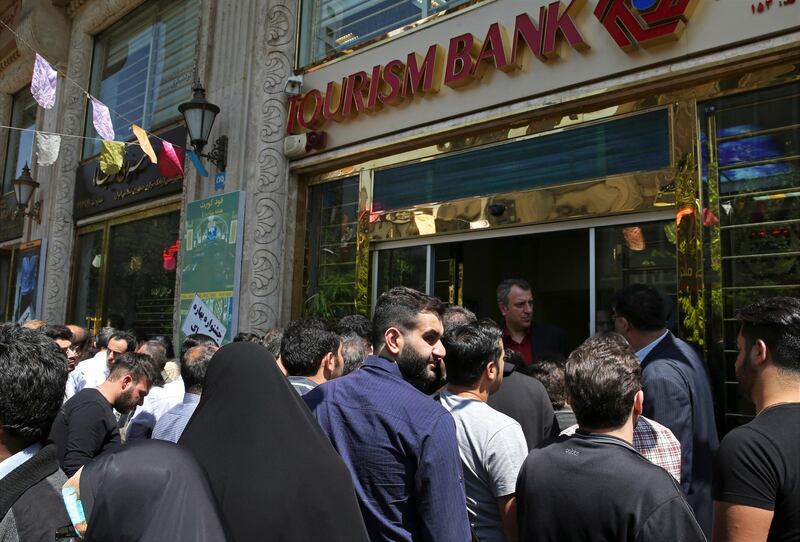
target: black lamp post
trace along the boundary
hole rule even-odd
[[[17,208],[16,213],[31,217],[31,219],[36,221],[37,223],[41,223],[41,201],[34,202],[30,211],[26,211],[35,190],[39,187],[39,183],[31,177],[27,161],[23,168],[20,176],[12,181],[14,191],[17,202]]]
[[[191,144],[197,154],[207,159],[221,171],[225,171],[226,167],[227,143],[227,136],[220,136],[214,143],[212,149],[208,154],[203,154],[202,150],[208,142],[209,135],[216,117],[220,111],[219,107],[207,101],[205,97],[205,91],[198,81],[194,84],[192,101],[179,104],[178,108],[184,118],[189,133]]]

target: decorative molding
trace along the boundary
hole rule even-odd
[[[1,60],[0,61],[0,72],[4,71],[21,57],[20,50],[14,49],[11,53]]]
[[[287,98],[284,92],[284,84],[292,72],[292,66],[297,2],[292,0],[265,0],[262,6],[260,32],[264,32],[258,41],[258,59],[255,65],[256,77],[260,84],[252,89],[254,102],[260,104],[261,114],[255,127],[256,175],[249,176],[247,191],[249,195],[248,209],[247,236],[253,251],[246,267],[248,274],[241,283],[247,284],[248,310],[242,319],[247,330],[262,333],[279,324],[278,315],[282,313],[281,307],[284,281],[286,240],[285,210],[287,203],[288,164],[282,150],[286,127]]]

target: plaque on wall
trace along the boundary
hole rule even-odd
[[[24,217],[21,213],[16,216],[14,214],[16,207],[16,196],[12,191],[0,197],[0,241],[5,241],[18,238],[23,235],[23,221]]]
[[[157,164],[152,164],[138,145],[127,145],[122,167],[118,173],[109,175],[102,172],[99,166],[99,157],[83,164],[77,169],[73,217],[77,219],[181,191],[183,183],[183,176],[166,177],[161,173]],[[186,145],[187,132],[185,127],[180,126],[160,134],[160,138],[182,148]],[[150,142],[160,157],[161,144],[158,138],[150,135]]]

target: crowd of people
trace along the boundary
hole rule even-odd
[[[264,540],[485,542],[599,540],[800,541],[800,298],[768,298],[739,309],[736,370],[740,390],[755,406],[757,415],[719,440],[708,370],[696,350],[667,329],[664,297],[651,286],[631,285],[616,294],[609,331],[595,334],[569,353],[564,330],[533,320],[533,294],[527,281],[510,278],[496,288],[502,325],[409,288],[395,287],[378,297],[371,320],[355,314],[333,323],[312,316],[264,334],[241,333],[223,347],[205,335],[187,336],[176,353],[168,336],[139,338],[127,331],[105,328],[94,336],[81,326],[34,322],[0,325],[0,541],[259,541]]]

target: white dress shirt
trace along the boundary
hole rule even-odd
[[[37,442],[20,451],[0,462],[0,481],[17,468],[35,456],[42,448],[41,444]]]
[[[107,379],[109,373],[109,369],[107,363],[107,350],[100,350],[94,357],[81,361],[69,375],[66,388],[65,398],[68,399],[78,392],[87,387],[96,387]]]

